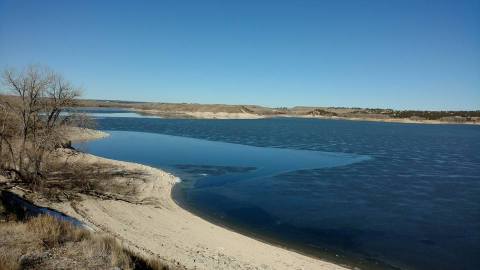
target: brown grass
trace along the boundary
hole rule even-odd
[[[95,236],[87,242],[82,245],[83,252],[86,257],[92,260],[99,259],[97,258],[103,259],[112,266],[118,266],[124,269],[133,269],[132,262],[131,258],[119,243],[113,237],[107,236]]]
[[[111,269],[115,267],[125,270],[147,269],[158,270],[170,269],[167,265],[155,260],[145,258],[126,249],[113,237],[106,235],[100,235],[74,226],[67,222],[61,221],[49,216],[38,216],[23,222],[0,222],[0,270],[47,269],[99,269]]]
[[[137,192],[134,181],[143,181],[143,173],[134,171],[126,171],[121,168],[115,168],[110,164],[85,162],[81,157],[82,154],[75,151],[65,150],[58,150],[62,152],[58,155],[62,157],[50,160],[48,176],[39,185],[35,187],[35,191],[41,194],[47,199],[53,201],[71,201],[78,197],[79,193],[108,199],[122,199],[126,201],[132,201]]]
[[[91,235],[86,230],[80,229],[71,224],[72,223],[58,221],[58,220],[51,216],[43,215],[38,217],[30,219],[26,222],[27,230],[33,233],[35,237],[39,239],[43,242],[45,246],[50,248],[55,247],[61,245],[66,242],[70,241],[77,242],[87,238]]]

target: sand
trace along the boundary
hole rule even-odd
[[[163,117],[168,118],[184,118],[205,119],[258,119],[265,118],[265,116],[257,114],[246,112],[214,112],[192,111],[165,111],[155,110],[131,109],[134,111],[142,114],[153,115],[157,116],[161,118]]]
[[[188,115],[198,119],[258,119],[265,118],[265,117],[261,115],[243,112],[241,113],[216,112],[186,112],[184,113]]]
[[[191,269],[346,269],[346,268],[262,242],[213,224],[179,207],[173,200],[171,196],[172,187],[180,180],[176,177],[162,170],[138,164],[107,159],[83,153],[76,156],[77,162],[100,163],[106,163],[111,165],[113,169],[117,170],[142,172],[142,176],[137,179],[117,179],[121,181],[129,181],[137,186],[137,193],[131,202],[120,200],[108,200],[85,196],[82,201],[78,202],[49,203],[48,206],[63,212],[79,219],[95,230],[109,233],[115,236],[132,250],[156,257],[167,263]],[[94,140],[100,135],[94,132],[88,132]],[[84,135],[81,139],[87,139],[88,135]]]
[[[109,134],[105,132],[86,128],[70,127],[68,129],[64,131],[65,136],[70,140],[74,142],[78,142],[94,140],[101,139],[109,136]]]

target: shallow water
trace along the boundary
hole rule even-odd
[[[176,189],[175,196],[183,206],[205,217],[241,231],[316,255],[366,268],[376,265],[380,268],[388,268],[387,264],[404,269],[480,269],[480,127],[461,125],[426,125],[306,119],[216,120],[187,120],[104,117],[97,119],[101,129],[115,131],[110,138],[89,143],[85,146],[92,153],[112,158],[137,162],[165,168],[174,172],[184,180]]]

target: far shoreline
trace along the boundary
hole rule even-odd
[[[480,122],[466,121],[462,122],[434,120],[418,120],[406,118],[384,118],[356,117],[330,116],[323,116],[292,114],[258,115],[260,114],[246,113],[237,113],[215,112],[199,112],[177,111],[173,112],[150,110],[145,110],[134,108],[126,108],[126,109],[137,113],[141,115],[156,116],[160,118],[173,119],[207,119],[230,120],[247,120],[264,119],[287,118],[310,119],[338,120],[353,121],[376,122],[394,123],[415,124],[440,125],[442,124],[449,125],[480,125]]]

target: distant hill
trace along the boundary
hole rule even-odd
[[[166,103],[144,102],[113,100],[97,100],[84,99],[78,100],[77,107],[122,108],[134,110],[142,114],[151,115],[156,115],[167,118],[212,118],[235,119],[278,117],[326,118],[331,119],[365,120],[370,121],[405,122],[432,123],[453,123],[480,124],[480,110],[464,111],[431,111],[409,110],[396,110],[385,108],[362,108],[297,106],[289,108],[285,107],[273,108],[255,105],[200,104],[196,103]],[[15,97],[11,96],[0,95],[0,99],[15,99]]]
[[[152,114],[167,117],[193,118],[192,113],[209,113],[212,117],[218,114],[226,115],[231,114],[236,114],[253,115],[263,117],[278,117],[282,116],[297,117],[322,118],[381,121],[402,122],[401,120],[412,122],[468,123],[475,124],[480,124],[480,110],[466,111],[431,111],[409,110],[396,110],[385,108],[360,108],[338,107],[315,107],[303,106],[272,108],[255,105],[236,105],[214,104],[180,103],[168,103],[136,102],[112,100],[80,100],[78,106],[85,107],[112,107],[129,108],[145,114]]]

